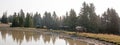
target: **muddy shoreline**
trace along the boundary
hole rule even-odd
[[[102,40],[98,40],[99,39],[89,38],[90,37],[76,36],[76,35],[68,35],[69,34],[61,33],[59,32],[59,34],[61,38],[68,38],[68,39],[78,40],[83,42],[86,42],[92,45],[115,45],[114,43],[107,42]],[[52,33],[56,33],[56,32],[52,32],[51,35]],[[57,34],[58,34],[58,33]]]

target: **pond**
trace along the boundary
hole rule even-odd
[[[25,31],[11,30],[0,30],[0,45],[94,45],[92,44],[88,44],[88,43],[73,39],[67,38],[63,38],[59,36],[61,35],[57,34],[54,34],[56,33],[52,34],[43,33],[32,31]]]

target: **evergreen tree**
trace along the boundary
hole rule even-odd
[[[98,32],[99,32],[99,21],[98,23],[99,16],[97,16],[95,12],[95,8],[93,4],[92,3],[89,5],[84,2],[83,4],[83,8],[82,8],[80,13],[78,17],[78,22],[77,20],[78,23],[77,24],[88,29],[86,30],[89,32],[95,32],[93,33]]]
[[[21,27],[25,26],[24,25],[25,16],[23,15],[25,15],[22,9],[21,8],[19,15],[19,21],[20,25],[19,23],[20,27]]]
[[[68,19],[69,17],[68,23],[69,21],[69,25],[68,25],[71,29],[75,29],[76,25],[76,20],[77,20],[76,16],[76,12],[72,9],[71,8],[69,16]]]
[[[90,30],[91,32],[95,32],[95,33],[99,32],[99,28],[98,19],[99,18],[96,14],[95,11],[94,7],[95,8],[93,4],[90,4],[89,9],[89,17],[90,23],[89,21]]]
[[[107,33],[119,34],[119,17],[115,10],[113,9],[109,9],[108,7],[107,12],[106,11],[103,15],[103,20],[102,18],[103,24],[102,25],[106,24],[105,25],[106,28],[105,29]],[[108,32],[108,30],[109,30],[109,31]]]
[[[30,13],[27,13],[26,16],[25,22],[24,26],[27,27],[33,27],[33,18]]]
[[[16,11],[13,16],[12,24],[11,27],[18,27],[19,25],[19,19],[16,13]]]
[[[62,22],[63,20],[63,26],[68,26],[69,24],[69,19],[68,12],[66,12],[66,16],[64,16]]]
[[[59,21],[58,23],[58,18],[54,10],[52,17],[53,22],[52,25],[53,30],[54,29],[58,29],[58,25]]]
[[[45,27],[50,28],[52,27],[52,23],[53,21],[51,15],[51,13],[45,12],[43,18],[43,26],[47,26]]]
[[[39,15],[37,11],[33,18],[34,20],[34,27],[41,27],[42,25],[42,21],[40,13]]]
[[[87,28],[88,31],[89,25],[89,20],[90,22],[89,18],[89,14],[88,10],[89,12],[89,7],[87,3],[86,5],[85,1],[82,6],[84,7],[81,8],[81,12],[79,13],[78,20],[78,25],[82,26],[83,27]]]
[[[7,14],[7,12],[3,13],[3,15],[1,19],[1,23],[8,23]]]
[[[107,28],[106,30],[108,23],[108,16],[106,12],[105,11],[102,15],[101,20],[101,25],[100,29],[102,30],[99,30],[103,33],[107,33]]]
[[[13,17],[11,14],[8,18],[8,22],[12,23]]]

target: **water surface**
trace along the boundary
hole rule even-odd
[[[37,32],[29,31],[25,31],[11,30],[12,31],[8,30],[0,30],[0,45],[89,45],[85,42],[84,42],[77,40],[65,38],[60,37],[59,34],[48,34]]]

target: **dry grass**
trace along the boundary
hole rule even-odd
[[[111,34],[100,34],[88,33],[79,33],[75,34],[77,33],[75,32],[61,31],[57,30],[58,31],[55,30],[54,32],[63,32],[67,34],[80,36],[88,37],[96,39],[102,40],[115,43],[118,44],[120,44],[120,36]]]
[[[111,34],[99,34],[87,33],[79,33],[78,35],[80,36],[89,37],[102,40],[115,43],[118,44],[120,44],[120,36]]]
[[[91,38],[99,40],[103,40],[109,42],[115,43],[116,45],[120,45],[120,36],[111,34],[100,34],[88,33],[77,33],[73,32],[63,31],[67,34],[73,34],[74,36],[74,34],[78,36],[88,37]]]

